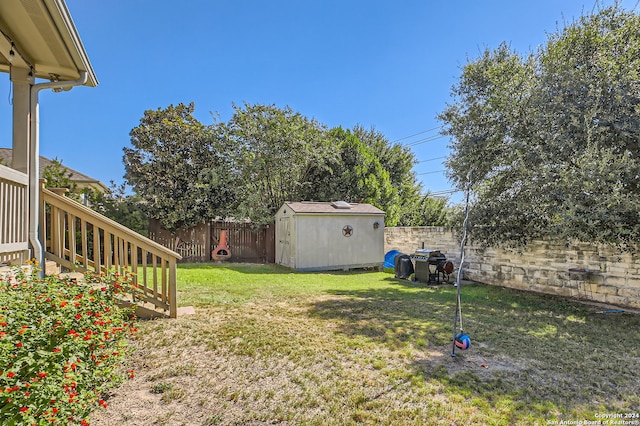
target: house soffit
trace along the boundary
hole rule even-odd
[[[34,68],[36,78],[61,81],[78,80],[82,71],[88,72],[88,79],[85,85],[95,87],[98,82],[64,0],[1,0],[0,5],[0,72],[10,72],[10,67]],[[9,54],[12,49],[14,54]]]

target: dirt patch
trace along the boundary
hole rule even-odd
[[[424,352],[422,357],[419,357],[416,363],[422,371],[428,374],[438,370],[444,370],[450,376],[463,372],[472,372],[481,379],[490,379],[496,377],[498,373],[511,373],[524,371],[527,367],[505,356],[500,356],[490,355],[482,351],[483,344],[475,344],[474,348],[466,351],[456,350],[455,357],[451,356],[452,350],[452,345],[442,346],[438,348],[430,350]]]

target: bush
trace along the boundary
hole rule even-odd
[[[95,407],[107,405],[101,397],[107,390],[120,384],[132,371],[123,372],[122,363],[128,351],[127,345],[128,337],[136,331],[132,308],[122,308],[117,305],[117,293],[129,285],[129,277],[113,273],[99,275],[87,275],[84,283],[77,283],[72,279],[57,277],[38,278],[37,269],[29,275],[17,267],[12,273],[0,278],[0,425],[88,424],[86,418]]]

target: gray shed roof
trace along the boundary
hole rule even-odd
[[[285,202],[285,205],[289,207],[294,213],[309,214],[373,214],[384,215],[385,212],[370,204],[360,203],[330,202],[312,202],[304,201],[302,202]]]

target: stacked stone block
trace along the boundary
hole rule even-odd
[[[621,252],[615,248],[575,242],[569,243],[547,239],[532,242],[524,248],[517,251],[474,246],[472,241],[467,245],[463,270],[463,278],[488,284],[539,292],[633,308],[640,308],[640,258],[636,255]],[[449,227],[394,227],[385,229],[385,252],[393,249],[409,254],[422,247],[441,250],[458,268],[460,253],[459,239]]]

